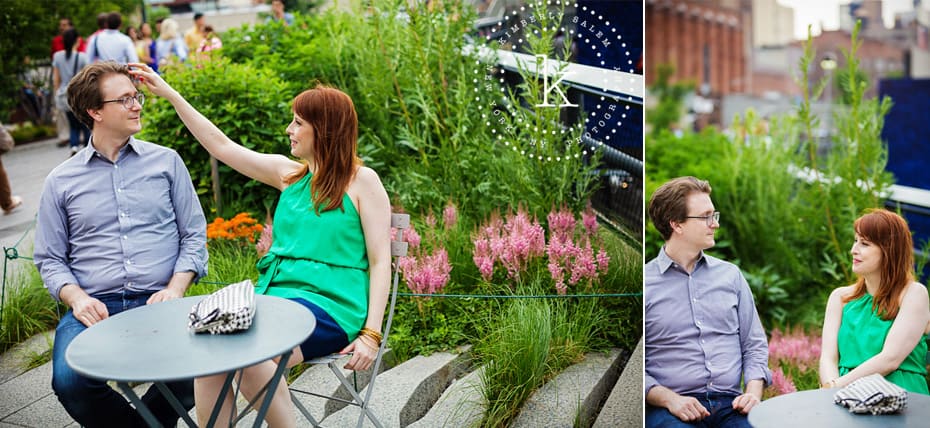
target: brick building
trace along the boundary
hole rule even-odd
[[[695,83],[700,92],[715,97],[746,91],[750,83],[747,57],[751,46],[752,25],[751,16],[751,0],[646,0],[645,10],[646,27],[645,72],[647,86],[653,85],[659,64],[672,64],[675,68],[673,82],[689,81]]]

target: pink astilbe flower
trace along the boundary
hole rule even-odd
[[[528,213],[521,208],[516,214],[508,214],[505,220],[495,215],[485,224],[480,227],[473,239],[475,246],[473,260],[486,281],[490,280],[493,274],[493,268],[496,263],[500,263],[505,269],[510,279],[518,279],[521,273],[526,270],[530,260],[541,257],[545,251],[545,233],[542,227],[536,219],[531,219]]]
[[[585,248],[576,247],[575,257],[571,266],[571,275],[569,279],[569,284],[574,285],[583,280],[596,280],[598,275],[597,272],[597,266],[593,250],[589,242],[587,242]]]
[[[606,274],[608,271],[608,266],[610,258],[606,251],[602,249],[598,251],[596,258],[597,262],[598,270],[601,274]]]
[[[500,259],[502,265],[506,268],[511,279],[518,279],[520,274],[525,270],[530,259],[541,256],[544,252],[545,246],[544,230],[536,219],[531,220],[528,213],[521,207],[516,215],[508,214],[504,227],[502,238],[504,242]]]
[[[564,207],[556,211],[552,211],[548,216],[550,231],[550,236],[546,249],[546,254],[548,258],[548,269],[559,293],[565,293],[565,277],[568,276],[567,284],[573,286],[583,282],[590,286],[599,280],[599,275],[607,274],[610,259],[605,249],[593,247],[594,241],[590,236],[597,231],[596,217],[590,209],[582,215],[582,223],[585,230],[584,234],[577,236],[575,230],[577,221],[571,211]]]
[[[444,248],[440,248],[432,254],[416,258],[410,257],[401,258],[409,260],[400,260],[399,264],[409,289],[414,292],[420,294],[433,294],[440,291],[449,283],[452,267],[449,261],[447,252]]]
[[[559,295],[566,295],[567,287],[564,280],[564,270],[558,263],[554,263],[550,262],[547,266],[550,273],[555,283],[555,287]]]
[[[574,234],[574,230],[576,225],[576,220],[572,212],[568,208],[564,207],[556,211],[552,211],[547,217],[552,238],[553,237],[557,237],[561,238],[570,237]]]
[[[429,229],[433,229],[435,228],[437,224],[437,220],[435,216],[430,209],[430,212],[425,216],[424,221],[424,222],[428,228]]]
[[[413,249],[418,248],[421,242],[421,238],[417,231],[412,223],[411,223],[409,227],[406,231],[404,235],[405,241],[409,243],[410,248]]]
[[[797,392],[797,389],[793,381],[786,376],[780,367],[779,367],[772,370],[772,387],[777,393],[779,395]]]
[[[455,205],[450,201],[446,206],[443,211],[443,224],[445,229],[448,230],[452,228],[456,225],[457,221],[457,209]]]
[[[492,276],[493,272],[494,259],[491,252],[489,239],[479,238],[473,241],[475,247],[475,251],[473,256],[473,260],[478,268],[481,275],[485,281],[489,281]]]
[[[589,237],[593,237],[597,234],[598,224],[596,216],[594,212],[591,208],[587,208],[582,214],[582,223]]]
[[[264,256],[269,251],[271,246],[273,242],[273,225],[269,223],[270,224],[265,224],[261,234],[256,244],[256,250],[259,257]]]
[[[769,357],[772,365],[785,364],[791,364],[796,366],[803,371],[809,368],[817,366],[821,351],[821,339],[818,335],[807,336],[800,330],[791,331],[786,334],[777,329],[772,332],[769,344]]]

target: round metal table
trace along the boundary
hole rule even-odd
[[[65,360],[78,373],[96,379],[114,381],[150,424],[154,419],[135,394],[129,386],[128,382],[154,382],[191,427],[193,422],[163,383],[223,373],[228,373],[224,394],[232,380],[234,371],[276,357],[282,357],[278,372],[282,372],[293,348],[303,342],[315,328],[315,319],[308,309],[297,303],[281,298],[256,294],[256,315],[249,330],[222,335],[194,334],[188,330],[188,315],[192,307],[206,296],[200,295],[148,305],[119,313],[87,329],[75,338],[66,351]],[[281,376],[274,376],[267,386],[273,390]],[[264,411],[260,411],[256,421],[257,427],[262,421]]]
[[[839,427],[866,427],[885,428],[904,427],[925,428],[930,426],[930,395],[908,392],[908,407],[901,413],[882,415],[860,414],[850,413],[847,408],[833,403],[833,396],[839,388],[802,391],[775,397],[764,401],[752,408],[748,416],[749,423],[755,428],[782,427],[816,427],[820,428]]]

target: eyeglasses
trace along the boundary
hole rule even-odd
[[[686,216],[686,218],[691,219],[702,219],[706,221],[707,226],[711,226],[715,223],[719,224],[720,215],[720,211],[716,211],[711,214],[706,216]]]
[[[135,101],[139,103],[140,107],[144,105],[145,99],[145,95],[141,92],[133,96],[127,96],[112,100],[106,100],[102,102],[103,104],[115,102],[119,102],[124,108],[128,110],[133,107],[133,102]]]

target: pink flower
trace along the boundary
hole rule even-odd
[[[587,279],[592,281],[597,279],[597,267],[592,248],[588,242],[584,249],[578,249],[575,259],[571,266],[571,275],[569,281],[569,283],[573,285],[577,283],[581,280]]]
[[[424,217],[424,222],[429,229],[432,229],[436,227],[437,222],[436,218],[431,211]]]
[[[412,223],[411,223],[405,234],[405,241],[408,242],[411,248],[416,248],[420,246],[421,240],[420,236],[414,227]]]
[[[442,290],[449,281],[452,267],[448,259],[448,254],[444,248],[440,248],[432,254],[419,258],[405,257],[398,261],[409,289],[414,292],[420,294],[433,294]]]
[[[774,365],[781,363],[791,364],[797,367],[803,371],[810,367],[816,367],[819,361],[819,357],[821,352],[821,339],[818,335],[807,336],[800,330],[791,331],[787,335],[776,329],[772,333],[769,343],[769,354],[770,362]]]
[[[457,221],[457,210],[454,204],[450,201],[446,206],[443,211],[443,220],[444,227],[447,231],[456,225]]]
[[[600,249],[598,253],[596,258],[597,262],[598,270],[601,274],[606,274],[608,270],[609,257],[607,253],[604,249]]]
[[[265,224],[263,228],[262,232],[256,244],[256,250],[259,257],[263,256],[269,251],[271,246],[273,242],[273,224]]]
[[[779,366],[772,371],[772,387],[776,392],[779,395],[797,392],[797,389],[793,382],[784,373]]]
[[[550,262],[547,267],[555,283],[555,286],[559,294],[564,295],[567,289],[567,288],[564,282],[564,273],[562,267],[557,263]]]
[[[588,208],[582,214],[582,222],[585,229],[588,235],[592,237],[596,235],[597,230],[598,226],[597,219],[592,209]]]
[[[547,217],[549,224],[549,228],[553,236],[558,236],[563,237],[572,235],[576,224],[575,218],[571,211],[564,207],[559,210],[550,212]]]

